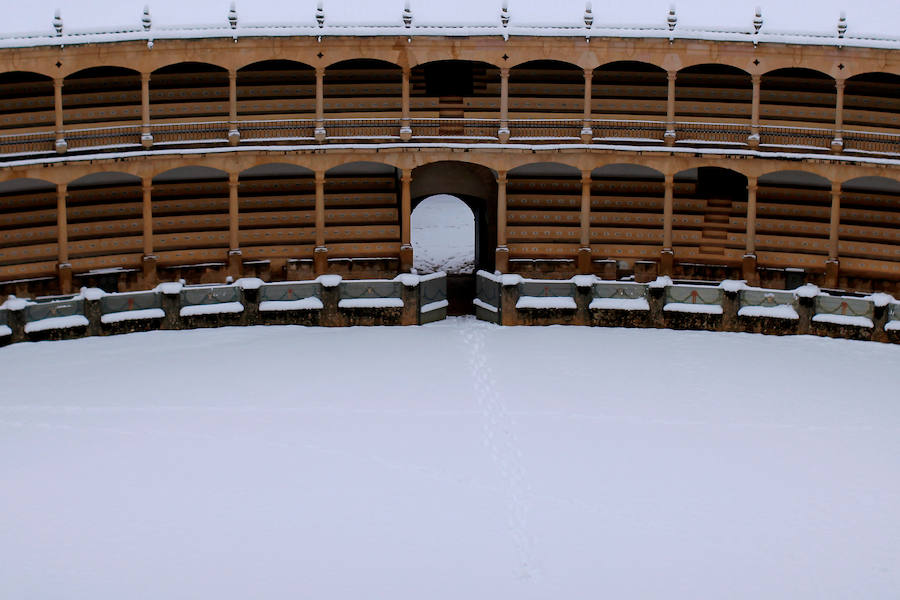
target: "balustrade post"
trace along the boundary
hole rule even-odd
[[[761,76],[758,74],[752,74],[752,93],[751,116],[750,135],[748,139],[748,146],[754,149],[758,148],[760,143],[760,96]]]
[[[841,182],[832,182],[831,193],[830,227],[829,231],[828,258],[826,262],[826,266],[825,287],[834,288],[838,287],[839,265],[839,232],[841,197]]]
[[[54,96],[55,126],[56,134],[55,149],[57,153],[62,154],[67,151],[67,143],[65,139],[64,124],[63,99],[62,92],[64,81],[62,77],[58,77],[53,80],[54,86]]]
[[[498,170],[497,180],[498,186],[497,227],[497,246],[495,256],[495,270],[502,272],[507,272],[509,264],[509,250],[507,244],[507,175],[506,171]]]
[[[664,218],[663,247],[661,251],[659,273],[661,275],[671,275],[674,263],[673,238],[673,211],[674,202],[673,198],[674,186],[674,174],[665,174],[664,183]]]
[[[324,125],[324,79],[325,71],[324,67],[316,67],[316,105],[315,126],[314,135],[317,142],[324,142],[326,137],[326,131]]]
[[[327,250],[325,236],[325,171],[315,171],[315,237],[314,262],[314,274],[319,275],[327,272],[328,266]]]
[[[844,144],[842,136],[843,130],[843,111],[844,99],[845,79],[835,79],[836,91],[835,120],[833,140],[831,142],[831,150],[835,153],[839,153],[843,151]]]
[[[67,205],[66,201],[67,193],[67,184],[61,182],[57,187],[57,270],[59,287],[61,294],[67,294],[71,292],[72,288],[72,268],[69,262],[69,257],[67,223]]]
[[[141,119],[142,123],[141,140],[142,146],[146,149],[150,149],[153,144],[153,138],[151,129],[150,112],[150,101],[149,86],[151,73],[141,73]]]
[[[228,73],[229,81],[229,126],[228,139],[229,145],[234,146],[238,145],[240,141],[240,133],[238,128],[237,115],[237,72],[233,69],[229,69]]]
[[[742,278],[752,285],[758,285],[757,265],[756,246],[755,248],[756,235],[757,195],[758,181],[756,176],[748,176],[747,195],[746,231],[745,242],[745,251],[742,261]]]
[[[242,253],[240,249],[239,232],[239,173],[229,173],[229,237],[228,270],[229,275],[235,278],[242,276]]]
[[[412,173],[411,169],[401,169],[401,236],[400,259],[400,271],[405,272],[411,270],[413,266],[413,249],[411,243],[411,191],[410,187],[412,178]]]
[[[500,126],[498,132],[498,138],[501,143],[507,143],[510,137],[510,133],[508,121],[508,108],[509,68],[504,67],[500,69],[501,81],[500,114]]]
[[[154,254],[153,223],[152,218],[152,178],[146,176],[142,178],[142,190],[143,194],[142,203],[142,224],[143,250],[142,273],[145,287],[151,287],[157,283],[157,258]]]
[[[670,146],[674,144],[676,139],[675,122],[675,87],[677,71],[668,71],[667,76],[667,93],[666,116],[666,130],[664,136],[665,144]]]
[[[590,170],[582,170],[581,185],[582,191],[581,195],[580,218],[580,245],[577,256],[577,270],[579,274],[591,274],[592,268],[590,238],[591,189],[591,185],[592,179]]]
[[[593,138],[592,125],[592,79],[593,69],[584,69],[584,81],[585,79],[584,94],[583,125],[580,135],[583,144],[590,144]]]
[[[401,118],[400,137],[401,141],[410,141],[412,134],[410,122],[410,70],[408,66],[404,66],[402,69],[401,100],[402,104],[401,109]]]

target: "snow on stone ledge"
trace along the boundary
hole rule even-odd
[[[516,303],[516,309],[559,310],[575,310],[577,306],[574,298],[563,296],[538,297],[534,296],[521,296]]]
[[[886,293],[881,292],[877,292],[864,297],[864,299],[872,301],[876,307],[883,307],[887,306],[892,303],[896,302],[895,298],[891,295]]]
[[[477,298],[473,299],[473,305],[488,311],[495,313],[499,312],[499,308],[495,306],[489,304]]]
[[[746,289],[748,289],[748,287],[745,280],[723,280],[718,287],[726,292],[732,293],[736,293]]]
[[[20,311],[25,309],[29,305],[36,304],[28,299],[20,299],[13,295],[9,295],[6,301],[0,304],[0,309],[6,309],[12,311]]]
[[[662,310],[670,312],[692,313],[711,314],[723,314],[722,306],[718,305],[683,303],[667,303]]]
[[[164,282],[159,284],[152,290],[160,293],[171,295],[180,293],[184,286],[181,282]]]
[[[262,279],[254,277],[250,277],[246,278],[240,278],[234,282],[239,287],[244,290],[255,290],[259,288],[266,283]]]
[[[87,326],[89,323],[87,318],[82,315],[70,315],[72,316],[52,317],[48,318],[26,323],[25,328],[25,333],[34,333],[48,330],[59,329],[64,329]]]
[[[515,274],[502,274],[500,277],[500,283],[504,286],[515,286],[522,282],[525,279],[519,275]]]
[[[6,325],[0,325],[0,337],[12,336],[12,332],[11,328]]]
[[[146,309],[108,313],[101,316],[101,323],[107,324],[135,320],[162,319],[165,315],[163,309],[157,308]]]
[[[820,288],[814,285],[809,283],[792,290],[796,297],[803,298],[814,298],[820,294]]]
[[[900,320],[892,320],[885,324],[885,331],[900,331]]]
[[[420,312],[424,314],[436,310],[446,308],[449,304],[447,300],[440,300],[434,302],[428,303],[422,306]]]
[[[816,314],[811,320],[815,322],[836,324],[867,328],[873,328],[874,326],[872,320],[867,317],[846,315],[822,314]]]
[[[594,298],[588,307],[592,310],[604,310],[649,311],[649,305],[645,298]]]
[[[99,288],[95,288],[82,287],[78,296],[85,300],[92,301],[100,300],[102,297],[107,295],[107,292]]]
[[[659,289],[668,287],[673,285],[672,279],[668,276],[659,276],[653,281],[648,283],[648,287],[652,289]]]
[[[761,317],[798,320],[799,316],[795,309],[790,304],[782,304],[775,306],[746,306],[739,309],[738,316],[753,317]]]
[[[317,277],[315,281],[319,282],[322,286],[328,288],[336,287],[342,282],[342,277],[339,275],[330,274],[332,275],[321,275]]]
[[[323,309],[323,304],[321,300],[314,296],[306,298],[288,301],[264,301],[259,303],[259,312],[295,311],[296,310],[318,310]]]
[[[218,314],[230,314],[243,312],[244,308],[240,302],[227,302],[221,303],[202,305],[191,305],[182,307],[180,311],[180,316],[185,317]]]
[[[394,278],[394,281],[398,281],[402,283],[405,287],[415,287],[419,285],[420,279],[418,275],[410,273],[401,273]]]
[[[338,304],[339,308],[347,308],[351,309],[360,308],[403,308],[403,300],[400,298],[357,298],[355,299],[341,299]]]
[[[576,275],[571,278],[571,280],[576,286],[581,288],[586,287],[590,287],[596,282],[600,280],[594,275]]]

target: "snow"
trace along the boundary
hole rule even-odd
[[[324,305],[320,299],[314,296],[306,298],[288,301],[262,301],[259,305],[260,312],[279,311],[310,310],[318,310],[323,309]]]
[[[885,331],[900,331],[900,320],[891,320],[885,324]]]
[[[429,197],[416,206],[411,215],[411,224],[414,268],[419,272],[427,273],[441,271],[452,274],[473,272],[475,265],[475,224],[473,212],[466,204],[453,196],[443,194]]]
[[[790,304],[781,304],[773,306],[745,306],[739,309],[738,316],[755,317],[762,317],[798,320],[799,316],[795,309]]]
[[[249,277],[247,278],[241,278],[237,279],[234,283],[239,287],[244,290],[252,290],[259,289],[263,285],[265,285],[265,281],[259,278],[253,277]]]
[[[745,280],[724,280],[718,285],[723,291],[732,293],[736,293],[748,288]]]
[[[420,311],[422,314],[445,308],[449,306],[448,300],[440,300],[434,302],[428,303],[422,306]]]
[[[406,287],[415,287],[419,285],[420,279],[418,275],[410,273],[401,273],[394,278],[395,281],[399,281]]]
[[[517,309],[554,310],[575,310],[577,306],[574,298],[563,296],[520,296],[517,301],[516,306]]]
[[[808,283],[793,290],[794,294],[799,298],[814,298],[820,294],[820,288],[819,288],[813,284]]]
[[[714,314],[723,314],[723,308],[719,305],[684,303],[674,303],[666,303],[663,308],[664,311],[672,312],[691,313]]]
[[[316,281],[320,283],[323,287],[330,288],[339,286],[343,278],[339,275],[329,274],[327,275],[321,275],[317,277]]]
[[[92,288],[82,287],[78,296],[86,300],[93,301],[100,300],[104,296],[108,293],[99,288]]]
[[[90,323],[84,315],[72,315],[70,316],[51,317],[26,323],[25,328],[25,333],[34,333],[56,329],[65,329],[86,326]]]
[[[813,316],[812,321],[817,322],[868,328],[874,328],[872,320],[867,317],[861,316],[841,315],[822,313]]]
[[[189,598],[326,598],[330,600],[504,598],[534,600],[593,597],[650,600],[819,600],[823,598],[893,598],[900,587],[897,499],[900,495],[900,411],[895,392],[900,346],[814,337],[588,327],[497,327],[463,318],[417,327],[329,328],[286,326],[169,331],[14,345],[0,350],[4,389],[0,397],[0,531],[0,595],[5,598],[129,599]]]
[[[589,305],[590,310],[620,310],[635,311],[633,310],[645,311],[649,310],[649,304],[645,298],[594,298]]]
[[[338,303],[338,307],[347,309],[368,308],[403,308],[403,300],[400,298],[355,298],[353,299],[341,299]]]
[[[184,286],[182,282],[164,282],[159,284],[155,287],[153,291],[165,294],[179,294],[182,290]]]
[[[5,325],[0,325],[0,337],[12,336],[12,330],[9,326]]]
[[[165,317],[165,312],[159,308],[151,308],[149,309],[142,309],[109,313],[101,315],[101,322],[105,324],[134,320],[161,319]]]
[[[876,307],[885,307],[895,302],[896,301],[892,295],[886,293],[880,292],[876,292],[865,297],[864,299],[872,301]]]
[[[506,286],[516,286],[525,281],[525,278],[517,274],[500,274],[500,281],[501,285]]]
[[[652,289],[660,289],[672,286],[674,281],[668,276],[659,276],[653,281],[648,283],[648,287]]]
[[[0,305],[0,309],[7,309],[11,311],[20,311],[25,309],[28,305],[35,304],[28,299],[19,299],[14,295],[10,294],[4,302]]]
[[[495,313],[499,312],[499,307],[494,306],[485,302],[478,298],[474,298],[473,301],[473,305],[489,311]]]
[[[180,316],[184,317],[195,316],[219,314],[239,313],[243,312],[244,308],[240,302],[223,302],[221,303],[183,306],[180,310]]]
[[[594,283],[595,283],[601,280],[593,275],[576,275],[571,278],[571,280],[577,287],[581,288],[592,287]]]

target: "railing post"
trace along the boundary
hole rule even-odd
[[[401,100],[402,104],[401,109],[401,125],[399,134],[401,141],[410,141],[412,134],[410,123],[410,70],[408,66],[404,66],[402,69]]]
[[[230,146],[237,146],[240,141],[240,134],[237,121],[237,72],[233,69],[229,69],[228,73],[229,81],[229,124],[228,141]]]
[[[239,173],[229,173],[229,241],[228,264],[228,274],[234,278],[242,277],[242,253],[240,249],[239,232]]]
[[[507,272],[509,264],[509,250],[507,244],[507,172],[499,169],[497,173],[498,193],[497,218],[497,246],[495,256],[495,270],[502,272]]]
[[[584,81],[585,79],[584,95],[583,126],[581,132],[581,139],[584,144],[590,144],[593,138],[592,123],[592,69],[584,69]]]
[[[57,227],[58,263],[57,268],[59,288],[61,293],[66,294],[70,293],[72,288],[72,269],[69,260],[67,224],[67,208],[66,204],[67,190],[67,184],[61,183],[57,185]]]
[[[843,130],[843,111],[844,99],[845,79],[835,79],[836,91],[835,121],[833,138],[831,142],[831,150],[835,153],[839,153],[843,151],[844,144],[842,136]]]
[[[760,93],[761,77],[758,73],[751,76],[752,82],[752,95],[750,135],[747,142],[749,147],[755,149],[759,147],[760,141]]]
[[[405,272],[410,271],[413,266],[413,249],[411,243],[411,191],[410,187],[412,178],[412,173],[411,169],[401,169],[401,236],[400,259],[400,271]]]
[[[752,285],[758,285],[757,264],[756,247],[755,249],[756,235],[757,195],[758,181],[756,176],[748,176],[747,196],[746,232],[745,241],[745,251],[742,261],[742,278]]]
[[[584,275],[591,274],[592,270],[590,239],[591,188],[592,179],[590,170],[583,170],[581,180],[582,192],[581,196],[580,217],[580,245],[577,256],[577,272]]]
[[[150,96],[149,91],[150,73],[141,73],[141,118],[142,122],[141,141],[142,146],[146,149],[150,149],[153,144],[153,138],[151,129],[150,114]]]
[[[57,153],[62,154],[67,151],[67,143],[65,139],[63,111],[63,101],[62,92],[64,81],[60,76],[54,79],[54,97],[55,125],[56,135],[55,148]]]
[[[500,69],[501,81],[500,114],[500,126],[498,132],[498,138],[501,143],[506,143],[509,141],[510,133],[508,121],[508,106],[509,68],[504,67]]]
[[[324,142],[326,137],[326,131],[324,125],[324,79],[325,71],[324,67],[316,67],[316,100],[315,107],[316,111],[315,120],[315,128],[314,135],[317,142]]]
[[[157,258],[154,254],[153,223],[152,218],[152,178],[148,176],[142,177],[142,190],[143,194],[142,203],[142,221],[143,251],[142,272],[144,285],[148,288],[154,286],[157,282]]]
[[[315,237],[314,262],[314,274],[319,275],[327,272],[328,265],[327,250],[325,236],[325,171],[315,171]]]
[[[668,71],[667,76],[667,93],[666,116],[666,130],[664,136],[665,144],[670,146],[674,144],[676,139],[675,122],[675,87],[677,71]]]
[[[674,174],[665,174],[664,183],[664,218],[663,247],[661,251],[659,273],[661,275],[672,275],[674,261],[673,240],[673,211],[674,202],[673,198],[674,184]]]
[[[826,262],[826,266],[825,287],[834,288],[838,287],[839,267],[839,232],[840,216],[841,194],[841,182],[832,182],[831,193],[830,227],[829,231],[828,258]]]

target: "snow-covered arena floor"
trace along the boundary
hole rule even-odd
[[[459,318],[422,327],[322,329],[287,326],[163,332],[9,346],[0,351],[0,598],[86,600],[300,598],[422,600],[477,598],[752,599],[895,598],[900,585],[900,346],[822,338],[572,327],[504,328]]]

